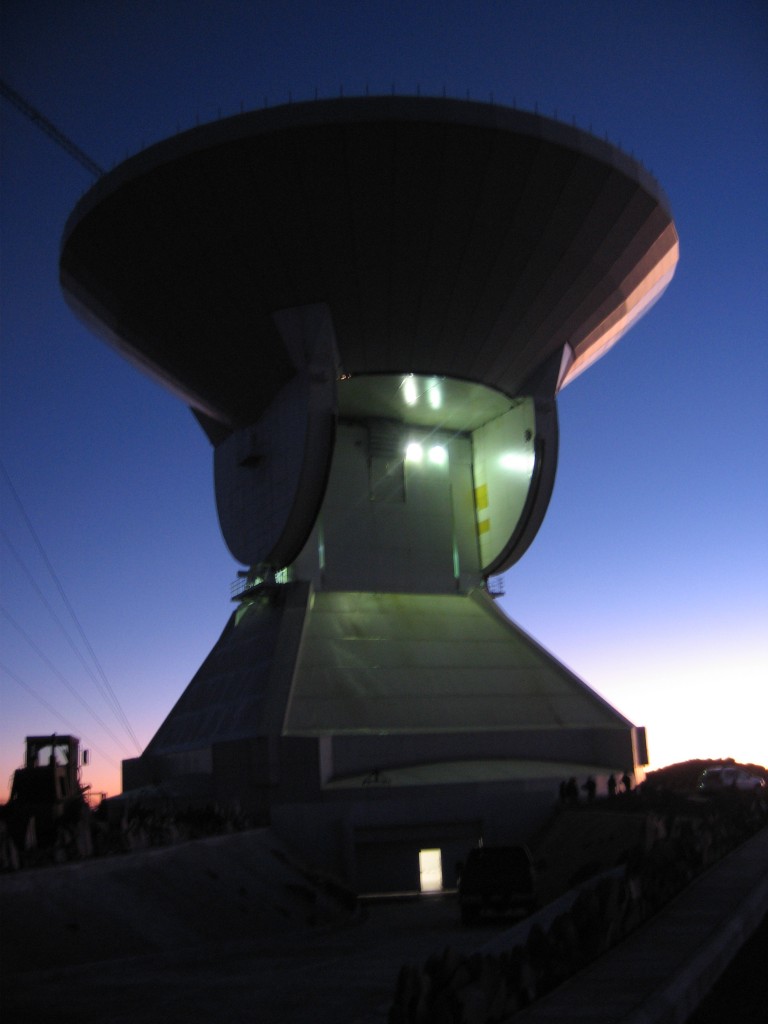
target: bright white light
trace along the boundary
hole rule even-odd
[[[420,886],[421,892],[430,892],[441,891],[443,884],[441,854],[441,849],[424,849],[419,852]]]
[[[532,452],[510,452],[501,456],[500,461],[500,465],[506,469],[519,472],[528,473],[532,471],[534,464],[534,456]]]
[[[442,465],[446,463],[447,459],[447,450],[442,446],[436,445],[429,448],[428,457],[429,461],[437,465]]]
[[[403,379],[402,389],[405,401],[410,407],[417,403],[418,396],[416,380],[412,373]]]
[[[421,462],[423,458],[423,449],[420,443],[413,442],[408,444],[406,451],[406,459],[411,462]]]
[[[432,378],[428,384],[427,395],[429,405],[434,411],[442,407],[442,393],[437,378]]]

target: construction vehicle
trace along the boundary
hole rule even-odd
[[[81,761],[79,739],[72,735],[27,736],[24,765],[14,772],[10,798],[3,810],[7,831],[19,850],[32,846],[43,847],[53,845],[60,827],[80,821],[88,807],[86,796],[89,787],[81,785],[80,778]],[[82,764],[88,764],[88,750],[82,751]]]

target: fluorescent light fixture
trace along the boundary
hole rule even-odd
[[[436,378],[432,378],[428,384],[427,393],[428,402],[431,408],[434,410],[440,409],[442,405],[442,394],[439,382]]]
[[[532,471],[534,464],[534,456],[533,452],[527,452],[510,452],[506,453],[500,457],[500,465],[505,469],[518,472],[529,473]]]
[[[412,442],[408,444],[406,451],[406,460],[412,462],[421,462],[423,458],[423,450],[422,445],[416,442]]]
[[[437,465],[442,465],[446,463],[447,459],[447,451],[445,447],[440,445],[436,445],[431,447],[430,448],[428,454],[429,461]]]
[[[404,398],[407,405],[412,406],[416,404],[418,399],[418,394],[416,380],[413,374],[409,374],[408,376],[404,377],[402,386]]]

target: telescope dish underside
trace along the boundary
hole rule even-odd
[[[569,347],[572,376],[617,339],[663,290],[677,261],[677,235],[663,194],[644,168],[613,147],[560,122],[492,106],[451,100],[381,97],[297,104],[226,119],[153,146],[103,177],[79,203],[66,228],[61,257],[61,280],[70,305],[125,355],[174,390],[224,432],[253,423],[297,368],[272,313],[324,302],[330,310],[341,369],[347,373],[421,373],[479,382],[514,398],[546,360]]]

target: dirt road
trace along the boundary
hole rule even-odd
[[[419,963],[448,946],[471,953],[504,927],[494,923],[470,929],[461,927],[455,897],[447,895],[367,905],[361,920],[343,926],[303,933],[264,935],[253,941],[222,942],[190,949],[17,974],[6,992],[6,1022],[34,1021],[38,1024],[206,1024],[221,1020],[237,1024],[384,1024],[401,963],[410,960]]]

